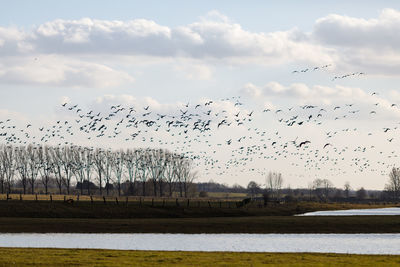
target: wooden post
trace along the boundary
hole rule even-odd
[[[91,194],[90,197],[91,203],[93,206],[93,198]]]
[[[152,202],[151,206],[154,207],[154,198],[152,198]]]
[[[106,203],[106,199],[103,195],[103,201],[105,205]]]
[[[116,204],[119,205],[118,197],[116,197]]]
[[[66,196],[64,194],[64,202],[66,202]]]
[[[51,204],[53,200],[52,198],[52,194],[50,194],[50,200]]]
[[[7,202],[9,199],[9,193],[7,193],[6,198]]]
[[[22,198],[22,194],[20,194],[20,201],[24,200]]]
[[[38,197],[36,193],[35,196],[35,200],[38,201]]]
[[[189,198],[188,200],[187,198],[187,208],[189,208],[190,202]]]

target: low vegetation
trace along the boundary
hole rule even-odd
[[[394,206],[394,204],[357,204],[335,203],[300,202],[280,203],[269,203],[265,206],[263,200],[250,202],[245,204],[241,201],[213,200],[192,199],[148,198],[94,198],[92,202],[89,197],[81,198],[77,202],[77,197],[65,198],[74,200],[70,202],[61,200],[51,199],[47,196],[41,200],[18,200],[18,195],[8,201],[0,201],[0,217],[25,217],[48,218],[99,218],[110,219],[133,218],[182,218],[215,217],[236,217],[259,216],[288,216],[312,211],[325,210],[351,209],[356,208],[378,208]],[[35,196],[24,196],[24,199],[34,199]]]
[[[242,253],[220,252],[181,252],[153,251],[128,251],[106,250],[76,249],[48,249],[14,248],[0,248],[0,266],[21,265],[28,266],[58,266],[62,265],[85,266],[231,266],[310,266],[398,266],[400,263],[400,256],[384,255],[362,255],[340,254],[306,253]]]
[[[31,232],[32,233],[50,233],[54,232],[67,233],[186,233],[190,234],[203,233],[400,233],[400,216],[350,216],[332,217],[328,216],[312,217],[276,216],[259,216],[257,217],[229,217],[183,218],[149,218],[127,219],[94,219],[72,218],[0,218],[0,232],[7,233]]]

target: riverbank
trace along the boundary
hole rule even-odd
[[[105,219],[126,219],[149,218],[199,218],[222,217],[276,216],[290,216],[314,211],[329,210],[358,209],[363,209],[393,207],[395,204],[371,204],[335,203],[299,202],[295,202],[279,204],[271,204],[264,206],[259,202],[255,202],[249,203],[243,206],[238,205],[242,202],[217,200],[211,201],[206,200],[180,199],[145,199],[141,200],[133,199],[127,202],[122,199],[109,199],[106,201],[95,201],[83,200],[71,202],[38,200],[40,201],[26,200],[21,201],[13,199],[9,201],[0,201],[0,217],[48,218],[82,218]]]
[[[190,234],[203,233],[400,233],[400,216],[321,216],[317,217],[281,216],[252,216],[250,217],[221,217],[199,218],[148,218],[126,219],[52,218],[0,218],[0,232],[3,233],[186,233]]]
[[[77,249],[64,249],[0,248],[0,266],[8,266],[12,265],[23,266],[61,266],[65,265],[84,266],[154,266],[158,265],[167,266],[266,266],[349,266],[398,266],[400,263],[400,256],[380,255],[326,254],[324,253],[241,253],[219,252],[178,252],[156,251],[129,251],[107,250]]]

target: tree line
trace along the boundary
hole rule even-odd
[[[282,174],[277,172],[269,172],[265,180],[265,188],[254,181],[250,181],[247,186],[247,194],[253,198],[259,195],[263,195],[264,198],[276,200],[284,199],[287,200],[296,199],[312,201],[349,201],[353,200],[356,201],[368,199],[381,200],[389,200],[396,201],[400,200],[400,168],[393,167],[390,172],[388,181],[383,191],[375,190],[367,190],[362,187],[354,191],[347,181],[342,188],[334,187],[333,183],[328,179],[322,179],[318,178],[309,183],[308,188],[292,189],[288,186],[287,188],[283,188],[283,181]]]
[[[181,196],[187,197],[190,185],[196,177],[193,167],[192,160],[184,156],[162,149],[136,149],[116,150],[75,146],[51,146],[47,145],[41,146],[31,144],[27,146],[0,145],[0,187],[1,193],[11,193],[17,186],[21,188],[23,193],[35,193],[35,186],[41,183],[48,195],[50,183],[55,183],[59,193],[70,193],[74,186],[83,194],[91,195],[95,189],[100,195],[107,194],[115,187],[121,196],[123,186],[128,187],[125,195],[147,195],[146,184],[152,184],[152,196],[172,196],[174,191],[178,191]]]

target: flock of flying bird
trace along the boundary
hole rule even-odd
[[[327,65],[320,66],[316,66],[299,70],[296,70],[292,71],[292,74],[305,73],[309,71],[314,71],[323,70],[333,65],[329,64],[325,64]],[[331,81],[335,81],[337,79],[342,79],[354,76],[366,75],[365,74],[364,72],[352,72],[354,73],[349,73],[339,76],[334,76]]]
[[[0,136],[6,144],[23,145],[31,144],[36,145],[50,144],[61,146],[77,146],[89,144],[99,145],[116,144],[120,146],[166,148],[193,160],[202,171],[202,175],[238,175],[251,172],[264,176],[280,159],[296,168],[303,168],[306,172],[312,170],[329,170],[332,176],[343,174],[351,171],[358,172],[373,171],[387,176],[388,170],[394,163],[390,161],[397,158],[397,151],[380,150],[378,145],[342,142],[348,138],[358,140],[359,136],[367,137],[384,135],[387,144],[395,140],[396,123],[380,129],[361,130],[353,126],[362,112],[373,119],[379,108],[379,102],[371,105],[372,110],[366,112],[352,103],[334,106],[305,105],[272,109],[248,109],[239,95],[223,99],[182,104],[175,109],[164,112],[149,106],[115,104],[104,110],[86,110],[76,104],[65,103],[61,105],[65,119],[56,120],[52,125],[36,127],[31,122],[20,128],[11,118],[0,122]],[[324,133],[315,140],[304,137],[311,129]],[[352,122],[352,127],[339,128],[345,124],[333,124],[345,120]],[[312,70],[324,69],[331,65],[325,65]],[[397,109],[397,104],[391,104],[392,109]],[[373,154],[378,160],[369,158]],[[305,72],[309,69],[304,69],[296,72]],[[371,139],[372,144],[378,140]],[[370,96],[378,96],[377,92]]]

